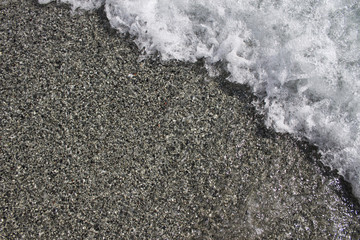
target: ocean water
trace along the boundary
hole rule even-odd
[[[221,61],[230,75],[228,80],[250,85],[253,91],[263,103],[258,109],[266,115],[266,125],[280,132],[288,132],[300,138],[304,138],[318,146],[322,154],[322,161],[345,177],[353,185],[353,192],[360,200],[360,4],[358,0],[173,0],[57,0],[61,2],[71,4],[73,10],[89,10],[105,6],[106,14],[112,26],[123,33],[129,33],[135,37],[135,43],[149,55],[160,53],[163,60],[176,59],[193,62],[203,58],[210,73],[214,72],[214,64]],[[53,0],[39,0],[40,3],[48,3]]]

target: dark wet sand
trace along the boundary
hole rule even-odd
[[[129,39],[121,36],[109,28],[105,19],[98,12],[72,15],[67,6],[58,6],[54,3],[41,7],[33,1],[4,1],[0,2],[0,58],[1,108],[0,239],[360,239],[360,222],[355,201],[335,174],[326,172],[317,162],[315,149],[284,135],[276,134],[264,128],[262,117],[256,114],[251,103],[252,95],[243,87],[208,77],[201,64],[189,64],[177,62],[162,63],[156,60],[138,61],[139,51]]]

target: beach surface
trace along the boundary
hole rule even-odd
[[[254,98],[246,87],[227,82],[224,75],[209,77],[202,63],[162,62],[157,59],[138,60],[141,53],[128,36],[123,36],[110,28],[102,11],[87,13],[71,13],[69,6],[56,4],[40,5],[34,1],[16,0],[1,0],[0,5],[0,87],[1,93],[0,210],[0,239],[360,239],[359,205],[352,195],[348,185],[339,176],[320,165],[315,148],[288,135],[275,133],[264,126],[262,116],[257,114],[252,103]]]

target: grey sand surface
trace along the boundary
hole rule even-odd
[[[360,226],[356,203],[344,195],[340,178],[333,174],[326,174],[316,162],[314,149],[298,142],[287,135],[276,134],[264,128],[261,117],[255,114],[251,101],[252,96],[240,86],[209,78],[201,65],[153,60],[138,61],[139,51],[129,39],[111,30],[100,13],[72,14],[68,7],[53,3],[43,7],[31,1],[0,1],[0,40],[1,140],[0,163],[0,238],[7,239],[360,239]]]

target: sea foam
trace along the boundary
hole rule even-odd
[[[112,26],[123,33],[129,33],[135,37],[136,44],[148,54],[160,53],[163,60],[176,59],[193,62],[202,57],[209,68],[218,61],[224,62],[227,70],[231,74],[228,80],[250,85],[254,93],[265,103],[261,110],[265,113],[267,125],[280,132],[288,132],[308,140],[318,146],[323,156],[321,161],[336,170],[348,181],[352,183],[354,194],[360,199],[360,97],[360,8],[358,0],[240,0],[179,0],[175,1],[157,0],[59,0],[72,5],[73,10],[79,9],[90,10],[104,5],[107,16]],[[40,3],[47,3],[52,0],[39,0]]]

